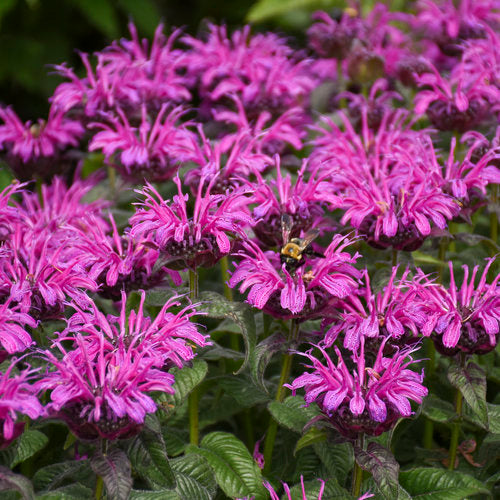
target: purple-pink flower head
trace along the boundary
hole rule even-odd
[[[15,225],[21,221],[23,212],[14,202],[12,198],[14,194],[21,192],[25,186],[25,184],[21,184],[16,180],[3,189],[0,193],[0,242],[8,239],[9,235],[14,231]]]
[[[52,104],[65,111],[71,110],[83,112],[83,119],[97,116],[98,112],[120,108],[131,114],[136,113],[144,102],[149,111],[159,110],[163,103],[175,104],[190,98],[190,94],[184,84],[184,78],[178,74],[181,52],[171,48],[179,33],[175,31],[167,41],[162,33],[162,24],[158,27],[149,53],[146,41],[140,41],[134,26],[130,23],[129,27],[132,34],[132,41],[123,40],[119,43],[116,42],[100,53],[96,53],[97,63],[94,70],[87,54],[79,54],[86,69],[86,76],[80,79],[73,70],[64,64],[55,66],[56,72],[68,80],[57,87],[51,99]]]
[[[195,83],[202,101],[202,108],[210,109],[214,106],[232,107],[232,101],[226,97],[235,94],[240,98],[248,114],[253,118],[258,116],[261,111],[266,110],[277,116],[293,106],[306,104],[311,91],[317,84],[308,71],[310,61],[306,59],[297,62],[292,51],[280,37],[270,33],[251,36],[249,26],[235,32],[228,38],[226,26],[209,25],[209,30],[206,41],[187,36],[181,40],[190,47],[184,58],[188,77]]]
[[[294,181],[289,173],[282,175],[280,157],[276,155],[274,161],[276,172],[276,178],[269,180],[263,177],[259,172],[254,172],[257,179],[255,183],[247,182],[251,186],[255,186],[251,201],[256,204],[252,214],[257,222],[253,229],[256,236],[260,242],[268,247],[280,246],[284,244],[282,234],[282,218],[285,213],[290,217],[293,224],[289,237],[297,237],[316,227],[324,222],[324,209],[326,205],[331,211],[340,207],[342,203],[340,198],[332,193],[328,172],[321,174],[319,168],[308,169],[308,162],[305,160]]]
[[[6,302],[0,305],[0,363],[9,355],[18,352],[23,352],[34,343],[30,335],[25,329],[25,325],[34,328],[38,325],[37,321],[28,314],[19,311],[19,307],[12,307],[10,298]]]
[[[271,500],[279,500],[285,498],[282,496],[280,497],[273,487],[268,481],[264,481],[264,486],[269,492]],[[320,491],[319,489],[317,500],[322,500],[325,486],[325,481],[318,479],[320,482]],[[287,483],[282,483],[287,500],[292,500],[292,494],[289,487]],[[307,500],[312,498],[306,496],[305,487],[304,482],[302,474],[300,478],[302,493],[302,500]],[[294,496],[295,500],[298,497]]]
[[[26,238],[22,226],[18,225],[10,241],[5,244],[4,253],[0,258],[0,296],[5,300],[10,300],[14,305],[19,303],[19,310],[23,313],[28,313],[37,319],[59,318],[64,310],[64,303],[68,296],[82,304],[88,303],[88,298],[85,291],[96,291],[98,285],[86,274],[77,257],[71,257],[63,245],[55,249],[50,249],[50,234],[47,230],[36,235],[32,233]]]
[[[106,316],[93,304],[91,310],[87,312],[76,307],[77,311],[68,321],[68,326],[52,347],[59,350],[61,357],[57,357],[50,351],[45,351],[44,355],[49,363],[49,368],[38,384],[40,389],[51,390],[49,410],[64,420],[73,432],[82,439],[108,438],[113,439],[130,437],[139,431],[147,413],[156,412],[157,405],[148,393],[156,391],[173,394],[174,376],[166,371],[174,365],[181,367],[194,356],[193,347],[207,345],[206,337],[198,332],[196,326],[188,320],[195,313],[190,305],[174,314],[167,309],[180,304],[174,299],[167,302],[153,321],[143,313],[145,295],[143,291],[138,310],[126,313],[127,296],[122,294],[122,307],[119,317]],[[68,350],[61,344],[67,345],[68,341],[73,341],[73,350]]]
[[[85,230],[79,229],[77,233],[78,237],[75,246],[77,253],[81,253],[81,261],[87,271],[90,278],[95,280],[99,287],[98,293],[102,296],[116,300],[120,300],[122,290],[129,291],[140,289],[148,289],[161,284],[170,276],[176,286],[180,285],[182,280],[178,272],[156,265],[159,260],[159,252],[147,245],[147,242],[140,239],[134,240],[127,231],[122,236],[118,231],[114,219],[110,213],[109,217],[112,230],[110,234],[97,224],[91,224]]]
[[[15,361],[10,364],[5,373],[0,373],[0,419],[3,423],[0,433],[0,449],[5,448],[24,431],[25,422],[17,422],[18,415],[25,415],[32,419],[36,419],[42,415],[44,410],[37,397],[35,389],[31,382],[35,374],[39,370],[27,368],[16,374],[11,373],[17,369]]]
[[[483,120],[489,108],[497,104],[500,99],[500,90],[485,79],[485,75],[472,75],[467,72],[465,67],[461,62],[455,68],[447,80],[441,75],[435,67],[431,66],[431,71],[415,77],[420,87],[425,87],[415,96],[415,113],[418,115],[426,112],[429,119],[435,127],[441,130],[455,130],[462,132],[472,129]]]
[[[419,302],[404,284],[410,269],[406,269],[400,279],[396,281],[398,266],[393,269],[387,284],[381,292],[375,293],[371,288],[368,272],[364,272],[365,285],[354,294],[341,301],[337,305],[342,311],[333,324],[328,330],[322,343],[326,347],[332,346],[340,333],[343,337],[343,347],[357,353],[361,342],[361,338],[365,338],[365,350],[377,351],[383,340],[386,346],[385,354],[393,353],[396,345],[403,346],[408,343],[414,343],[419,331],[419,326],[425,321],[426,317],[419,308]],[[386,337],[390,337],[388,341],[384,341]]]
[[[412,400],[420,404],[429,391],[422,385],[423,371],[420,375],[408,368],[414,361],[410,355],[419,348],[406,348],[396,352],[392,357],[383,357],[385,340],[381,345],[372,366],[367,366],[364,349],[364,338],[361,339],[359,352],[351,355],[349,359],[344,359],[339,349],[335,347],[338,362],[336,366],[325,350],[319,347],[327,365],[322,364],[310,351],[302,355],[310,360],[312,365],[305,365],[312,370],[296,378],[289,386],[293,392],[302,387],[305,391],[305,401],[307,405],[316,402],[324,416],[344,436],[351,439],[357,438],[359,434],[378,435],[392,428],[399,418],[412,416],[410,401]]]
[[[105,157],[106,162],[117,169],[125,179],[134,182],[142,182],[146,179],[155,182],[165,181],[172,178],[176,173],[181,163],[195,159],[196,143],[196,138],[195,134],[177,123],[183,113],[180,108],[175,108],[167,114],[168,105],[164,104],[155,117],[149,117],[144,103],[141,108],[141,120],[138,126],[133,126],[121,108],[116,109],[117,116],[111,113],[103,114],[100,122],[92,122],[89,126],[102,129],[91,140],[89,144],[89,151],[102,150]]]
[[[241,259],[237,264],[228,285],[233,288],[241,282],[239,289],[242,294],[249,288],[247,302],[257,308],[261,309],[275,317],[286,319],[292,318],[303,320],[318,316],[333,298],[345,298],[357,288],[361,273],[353,266],[360,254],[352,256],[343,250],[352,243],[347,237],[336,235],[321,257],[307,257],[305,264],[292,271],[287,270],[286,264],[281,262],[280,253],[271,251],[264,252],[256,245],[250,242],[244,244],[245,249],[238,254]]]
[[[103,314],[92,301],[89,310],[81,310],[75,303],[74,307],[77,311],[68,321],[68,326],[65,332],[84,334],[87,342],[93,345],[93,350],[98,351],[103,341],[106,349],[113,350],[121,341],[128,348],[134,348],[137,354],[143,355],[147,358],[154,359],[154,366],[160,367],[166,371],[174,366],[181,368],[195,357],[195,348],[209,345],[208,336],[201,334],[198,330],[197,325],[190,320],[196,313],[193,305],[182,307],[178,297],[174,297],[167,300],[153,320],[144,312],[146,295],[141,289],[139,303],[137,310],[127,311],[127,296],[126,292],[121,292],[121,307],[119,316]]]
[[[206,184],[206,179],[202,178],[199,184],[192,213],[188,207],[189,195],[183,193],[180,179],[177,175],[174,180],[179,193],[170,200],[163,200],[160,194],[149,183],[144,189],[137,192],[146,197],[130,220],[132,238],[144,238],[157,247],[161,254],[168,259],[166,266],[173,269],[181,269],[213,266],[222,257],[230,253],[233,238],[246,238],[245,228],[252,224],[253,220],[248,213],[247,207],[249,200],[244,189],[225,194],[211,194],[211,188],[216,181],[216,177]]]
[[[58,172],[57,168],[62,168],[64,163],[68,163],[68,158],[61,154],[70,147],[76,147],[85,130],[80,122],[66,118],[62,112],[51,107],[47,120],[39,119],[36,124],[29,121],[23,123],[14,111],[9,107],[0,109],[0,117],[4,122],[0,127],[0,150],[4,150],[6,154],[6,160],[10,167],[24,179],[29,179],[33,176],[49,177]]]
[[[450,274],[450,284],[448,288],[436,283],[431,283],[428,279],[424,279],[423,284],[418,290],[427,319],[421,328],[422,334],[426,336],[431,335],[438,351],[445,355],[452,356],[460,352],[468,354],[484,354],[494,349],[498,341],[500,314],[500,288],[499,284],[500,274],[495,277],[491,284],[487,284],[487,274],[495,259],[489,259],[476,285],[479,266],[474,266],[471,275],[468,266],[463,265],[464,275],[462,285],[459,289],[456,285],[452,262],[449,262]]]

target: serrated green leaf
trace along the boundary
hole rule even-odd
[[[262,484],[262,476],[259,468],[243,443],[232,434],[223,432],[213,432],[204,437],[199,448],[192,445],[188,447],[187,452],[198,454],[204,457],[214,472],[217,483],[228,497],[237,497],[254,496],[256,500],[267,499],[266,491]]]
[[[272,357],[276,353],[281,351],[285,342],[285,337],[280,333],[274,333],[259,343],[250,356],[249,361],[250,372],[253,379],[257,385],[267,392],[267,389],[264,382],[264,372]]]
[[[488,494],[489,492],[484,486],[482,482],[466,474],[455,471],[433,468],[417,468],[410,470],[401,472],[399,476],[400,483],[412,496],[412,498],[421,498],[427,500],[462,500],[467,497],[479,494]]]
[[[93,25],[99,30],[111,39],[117,38],[119,34],[118,25],[118,21],[115,10],[109,0],[72,0],[75,5],[88,20]]]
[[[296,432],[301,433],[305,425],[313,418],[319,414],[318,408],[314,405],[310,405],[309,407],[304,407],[305,403],[302,397],[298,396],[292,396],[285,399],[283,402],[273,401],[268,405],[268,409],[275,420],[281,425]]]
[[[46,435],[36,430],[28,430],[21,435],[17,442],[15,455],[11,463],[11,468],[12,468],[28,459],[41,450],[47,445],[48,439]]]
[[[43,492],[37,495],[37,500],[87,500],[93,496],[93,490],[79,483],[69,485],[44,493]]]
[[[291,11],[301,9],[306,9],[312,12],[313,11],[319,9],[328,9],[337,6],[344,6],[346,1],[338,0],[258,0],[251,8],[247,14],[247,21],[253,23],[258,23],[287,14]]]
[[[242,408],[252,407],[265,402],[269,400],[269,396],[249,380],[245,378],[228,377],[224,377],[218,380],[218,385],[225,390],[227,394],[234,398]]]
[[[321,441],[325,441],[327,437],[325,431],[319,429],[315,427],[312,427],[298,440],[294,450],[294,455],[301,449],[305,447],[310,446]]]
[[[440,267],[444,267],[447,263],[428,254],[419,251],[415,251],[411,253],[413,260],[415,264],[430,264],[434,266]]]
[[[383,498],[387,500],[409,498],[409,496],[403,491],[398,482],[399,466],[392,453],[386,448],[375,442],[370,442],[365,450],[355,446],[354,453],[356,461],[362,469],[367,470],[371,475],[376,484],[379,491]]]
[[[213,471],[206,460],[199,456],[192,454],[172,460],[171,464],[174,471],[177,483],[176,491],[182,500],[188,500],[192,499],[201,500],[210,500],[215,494],[217,489],[217,485]]]
[[[452,404],[446,401],[442,400],[433,394],[429,394],[424,400],[422,408],[422,412],[426,417],[435,422],[444,423],[449,422],[454,419],[456,415],[454,408]]]
[[[168,427],[164,430],[163,435],[167,453],[171,457],[175,457],[183,453],[189,441],[189,431],[186,429],[180,429]]]
[[[168,489],[174,489],[176,485],[174,474],[170,466],[162,434],[160,425],[156,416],[151,414],[148,414],[145,421],[145,424],[139,436],[152,462],[156,468],[161,473],[162,479],[162,486]]]
[[[145,301],[145,306],[163,307],[169,300],[178,295],[178,290],[176,289],[164,287],[156,287],[148,290],[146,294]]]
[[[330,477],[336,477],[341,484],[345,484],[346,480],[354,465],[354,457],[352,445],[350,443],[332,444],[324,442],[314,444],[314,450],[328,472]]]
[[[20,493],[23,499],[24,500],[34,500],[35,496],[32,484],[29,479],[21,475],[14,473],[6,467],[0,466],[0,491],[5,491],[14,490]]]
[[[130,461],[124,451],[118,448],[114,448],[104,455],[101,451],[97,451],[90,460],[90,464],[94,473],[102,478],[105,485],[108,498],[114,500],[122,500],[127,499],[132,487],[132,482]]]
[[[245,346],[245,356],[244,361],[236,374],[240,373],[247,366],[250,357],[253,353],[256,345],[257,336],[254,312],[248,304],[237,302],[228,301],[225,297],[215,292],[201,292],[200,297],[202,305],[199,310],[207,313],[208,317],[220,319],[228,318],[238,325],[242,334]]]
[[[448,373],[448,379],[453,387],[457,388],[462,394],[465,400],[483,427],[488,429],[488,411],[486,401],[486,376],[484,370],[474,363],[470,362],[465,368],[454,364],[450,366]]]
[[[71,479],[74,481],[78,481],[84,484],[93,477],[90,467],[89,460],[77,460],[73,461],[69,461],[48,465],[38,470],[33,477],[33,483],[37,491],[42,490],[52,490],[56,488],[65,481]]]
[[[500,405],[498,405],[487,403],[488,418],[489,424],[489,431],[494,434],[500,434]]]
[[[155,491],[143,490],[131,490],[130,494],[128,498],[131,500],[183,500],[176,491],[168,490],[159,490]]]

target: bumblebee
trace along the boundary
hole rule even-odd
[[[281,220],[283,239],[283,245],[280,251],[280,259],[282,264],[284,264],[288,272],[293,273],[306,262],[305,256],[311,256],[325,258],[322,254],[313,250],[311,246],[312,241],[319,235],[319,229],[313,229],[307,232],[303,238],[290,238],[293,227],[293,221],[289,214],[283,214]]]

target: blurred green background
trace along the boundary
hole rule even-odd
[[[253,22],[261,29],[276,29],[283,33],[302,35],[310,20],[310,13],[318,9],[330,10],[335,7],[344,7],[346,2],[341,0],[0,0],[0,105],[12,104],[23,120],[46,116],[48,108],[47,99],[61,79],[51,74],[51,64],[67,63],[81,72],[82,68],[76,49],[90,53],[100,50],[113,40],[128,35],[127,23],[130,18],[134,20],[141,36],[151,38],[158,23],[164,20],[168,32],[173,27],[182,27],[191,34],[199,33],[205,19],[219,23],[225,22],[232,28],[240,26],[246,22]],[[408,2],[387,0],[393,10]],[[363,10],[371,9],[374,1],[361,1]]]

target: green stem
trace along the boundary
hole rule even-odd
[[[459,389],[456,390],[455,407],[457,421],[453,423],[452,431],[451,435],[449,453],[449,459],[448,470],[455,470],[455,464],[460,433],[462,408],[463,398],[462,394]]]
[[[354,464],[354,468],[352,480],[352,494],[354,498],[358,498],[360,496],[363,476],[363,470],[355,460]],[[357,437],[357,446],[362,449],[364,449],[365,442],[363,432]]]
[[[108,165],[107,170],[108,178],[110,193],[111,197],[114,198],[116,193],[116,171],[113,167]]]
[[[490,237],[493,242],[496,243],[498,242],[498,218],[497,213],[495,209],[498,201],[498,185],[494,185],[492,188],[492,199],[491,199],[493,206],[494,204],[493,210],[490,215]],[[493,255],[495,253],[493,250]]]
[[[190,443],[197,446],[199,442],[199,402],[200,396],[199,387],[195,387],[189,395],[188,400],[189,427],[190,439]],[[190,298],[192,302],[197,300],[199,291],[198,286],[198,275],[196,270],[189,269],[189,280]]]
[[[224,288],[224,295],[228,301],[233,301],[233,292],[231,288],[227,285],[227,281],[229,277],[228,271],[229,267],[229,265],[228,256],[224,256],[220,261],[221,265],[221,277]]]
[[[392,250],[392,267],[393,267],[397,266],[398,260],[398,250],[394,248]]]
[[[278,423],[271,417],[268,429],[266,433],[266,437],[264,445],[264,475],[268,474],[270,470],[274,444],[278,427]],[[290,376],[292,366],[293,354],[284,354],[282,358],[282,363],[280,377],[276,394],[275,400],[279,402],[283,402],[286,392],[284,385],[288,380]],[[290,326],[290,333],[289,340],[291,341],[296,340],[299,330],[299,324],[294,320],[292,320]]]
[[[103,478],[99,475],[97,475],[96,485],[95,490],[95,498],[96,500],[100,500],[102,496],[104,482],[103,484]]]

